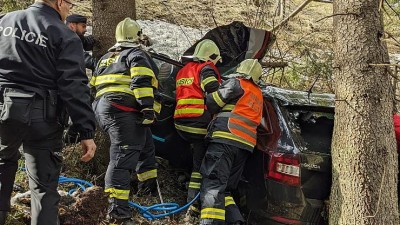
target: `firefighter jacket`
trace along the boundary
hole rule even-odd
[[[174,114],[175,124],[177,129],[185,132],[204,135],[207,133],[206,128],[211,120],[211,115],[207,112],[205,104],[205,97],[206,93],[211,93],[217,90],[221,82],[221,78],[218,70],[212,62],[188,62],[178,73],[176,79],[176,99],[177,103]]]
[[[237,78],[231,78],[223,82],[217,91],[207,95],[207,106],[209,111],[213,114],[217,114],[216,117],[210,126],[210,129],[207,137],[212,142],[222,143],[235,146],[252,152],[256,143],[257,134],[256,130],[261,121],[262,113],[263,98],[260,88],[250,80],[239,77]]]
[[[80,134],[81,138],[88,139],[94,137],[95,123],[95,118],[90,103],[90,97],[89,90],[87,86],[88,80],[84,68],[83,48],[79,37],[64,24],[58,12],[46,4],[40,3],[35,3],[25,10],[16,11],[8,13],[0,17],[0,86],[6,86],[29,87],[44,91],[53,90],[57,92],[60,100],[57,105],[65,106],[77,130]]]
[[[158,82],[157,77],[158,73],[158,69],[155,63],[147,53],[139,47],[112,49],[101,58],[98,63],[96,69],[90,82],[90,85],[95,88],[96,92],[95,98],[96,99],[105,94],[114,96],[116,95],[121,96],[121,102],[117,102],[123,107],[129,107],[125,109],[133,108],[138,111],[145,109],[154,109],[155,111],[159,111],[160,104],[154,105],[154,94],[158,87]]]

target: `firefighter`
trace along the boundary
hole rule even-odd
[[[207,133],[207,127],[211,119],[211,115],[207,110],[205,106],[205,94],[213,92],[217,90],[221,81],[221,77],[215,64],[221,60],[220,51],[216,44],[209,39],[205,39],[197,44],[192,57],[194,60],[186,64],[178,73],[176,77],[176,106],[174,114],[174,119],[176,130],[183,139],[191,144],[193,155],[193,166],[189,184],[187,202],[191,201],[200,190],[201,178],[199,171],[201,163],[206,151],[206,147],[204,142],[204,138]],[[199,216],[198,204],[194,204],[189,209],[189,213]]]
[[[81,39],[84,51],[85,67],[91,70],[94,70],[95,64],[96,64],[94,58],[87,52],[85,51],[92,51],[95,43],[95,41],[92,35],[86,36],[84,36],[87,30],[87,18],[84,16],[77,14],[73,14],[66,17],[66,25],[73,31],[77,34],[80,39]]]
[[[154,107],[154,94],[158,86],[157,74],[158,68],[150,56],[144,51],[139,43],[141,29],[137,21],[125,17],[124,21],[119,22],[116,28],[116,43],[99,61],[94,74],[90,82],[96,93],[93,105],[100,127],[108,133],[111,142],[110,151],[110,159],[105,178],[105,192],[109,194],[109,206],[108,215],[110,219],[119,223],[134,224],[130,219],[132,215],[128,202],[130,191],[130,179],[132,171],[137,167],[137,175],[139,182],[139,189],[155,190],[157,173],[155,157],[155,148],[152,138],[152,134],[149,126],[155,122],[155,110],[159,110],[159,107]]]
[[[234,75],[222,83],[218,90],[207,95],[207,108],[212,114],[216,114],[215,119],[211,122],[207,136],[208,146],[207,151],[201,166],[201,172],[203,179],[201,186],[201,207],[200,225],[219,225],[232,224],[237,225],[244,224],[244,220],[239,210],[230,194],[237,186],[244,167],[245,161],[252,152],[256,144],[256,128],[261,123],[263,98],[261,91],[257,84],[261,76],[262,68],[259,62],[254,59],[248,59],[241,62]]]
[[[27,9],[8,13],[0,17],[0,140],[0,225],[5,224],[6,214],[10,209],[10,199],[20,156],[19,148],[22,143],[31,194],[31,225],[39,224],[54,225],[59,224],[58,213],[58,204],[60,200],[60,196],[57,191],[58,181],[62,163],[62,132],[67,118],[64,108],[67,110],[79,133],[82,147],[84,154],[80,160],[89,161],[95,154],[96,146],[93,140],[96,125],[95,117],[90,104],[89,88],[87,87],[88,79],[84,71],[82,48],[81,40],[63,23],[73,5],[72,1],[55,0],[37,1]]]

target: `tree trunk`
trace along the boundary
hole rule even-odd
[[[282,20],[283,18],[284,20],[285,16],[286,0],[280,0],[279,7],[279,15]]]
[[[382,17],[379,11],[379,1],[373,0],[334,0],[334,22],[335,54],[333,67],[336,83],[336,100],[335,123],[332,147],[332,158],[333,180],[331,198],[330,225],[354,224],[399,225],[399,217],[397,201],[397,170],[398,166],[394,135],[394,130],[392,117],[393,111],[393,92],[388,67],[371,66],[368,64],[388,63],[389,59],[386,45],[382,39],[384,32]]]
[[[125,18],[129,17],[136,20],[136,15],[135,0],[121,0],[117,1],[103,0],[92,0],[93,10],[93,34],[96,38],[98,40],[97,44],[94,48],[93,54],[97,58],[105,54],[109,48],[115,44],[115,29],[117,24]]]

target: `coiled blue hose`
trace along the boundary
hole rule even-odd
[[[69,178],[62,176],[60,176],[59,179],[59,183],[72,183],[76,185],[82,189],[82,191],[85,191],[86,189],[86,187],[91,187],[94,185],[91,183],[80,179],[74,178]],[[78,189],[75,188],[70,190],[68,192],[69,196],[70,195]]]
[[[152,220],[157,219],[168,216],[173,214],[178,213],[186,209],[191,205],[199,198],[200,194],[201,193],[198,193],[193,200],[181,207],[176,203],[167,203],[155,204],[151,206],[146,207],[135,203],[131,201],[128,202],[129,206],[138,209],[140,214],[145,218],[151,221]],[[76,185],[84,191],[86,190],[86,187],[92,187],[93,185],[92,183],[82,180],[75,178],[68,178],[60,175],[59,179],[59,183],[72,183]],[[150,212],[151,210],[156,211],[161,211],[165,213],[155,214],[154,214]],[[68,194],[71,195],[75,190],[76,192],[76,188],[69,190]],[[169,211],[171,212],[166,212]]]
[[[152,220],[157,219],[168,216],[173,214],[178,213],[186,209],[191,205],[199,198],[200,194],[199,192],[195,197],[195,198],[185,205],[181,207],[176,203],[165,203],[157,204],[147,207],[141,206],[137,204],[130,201],[129,202],[129,206],[137,208],[144,218],[145,218],[151,221]],[[149,211],[151,210],[160,211],[164,211],[164,213],[158,214],[153,214]],[[166,212],[166,211],[170,211],[171,212]]]

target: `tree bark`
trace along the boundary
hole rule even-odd
[[[336,82],[336,94],[335,123],[332,147],[332,156],[333,182],[332,186],[329,224],[334,225],[350,224],[399,225],[399,217],[397,199],[397,171],[398,166],[394,135],[393,118],[393,100],[394,96],[388,67],[371,66],[370,64],[388,63],[389,59],[387,50],[382,38],[384,31],[382,17],[379,11],[379,1],[373,0],[334,0],[334,36],[335,40],[334,75]]]
[[[96,58],[98,58],[106,53],[109,48],[115,44],[115,29],[117,24],[125,18],[129,17],[136,20],[136,9],[135,0],[121,0],[117,1],[103,0],[92,0],[93,10],[93,34],[96,38],[98,44],[94,48],[93,53]]]

